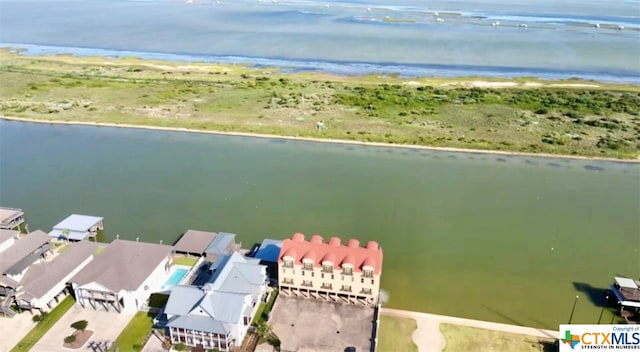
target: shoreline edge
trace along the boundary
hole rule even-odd
[[[296,141],[322,143],[343,144],[370,147],[380,147],[404,149],[412,149],[445,152],[449,152],[473,154],[482,154],[525,157],[544,158],[563,159],[589,161],[603,161],[630,164],[640,164],[640,156],[636,159],[622,159],[606,157],[594,157],[574,155],[568,155],[544,153],[534,153],[491,150],[473,149],[400,144],[395,144],[376,142],[370,142],[324,138],[304,137],[279,135],[245,132],[236,132],[170,127],[144,125],[109,123],[78,121],[69,121],[49,120],[7,116],[0,115],[0,119],[10,121],[47,124],[68,125],[121,128],[151,130],[171,132],[178,132],[208,134],[214,135],[272,139],[279,139]]]

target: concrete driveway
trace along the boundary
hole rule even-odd
[[[73,351],[63,347],[63,339],[75,331],[69,326],[74,322],[81,320],[88,320],[88,325],[87,330],[93,331],[93,334],[86,345],[78,351],[83,351],[92,350],[96,352],[100,351],[98,345],[102,346],[102,351],[107,351],[104,347],[105,343],[110,346],[135,314],[136,313],[124,313],[120,314],[115,312],[98,311],[91,309],[83,309],[77,302],[40,340],[30,351],[32,352]]]
[[[16,315],[12,318],[0,317],[0,352],[8,352],[36,325],[32,320],[33,315],[28,312],[23,312]]]

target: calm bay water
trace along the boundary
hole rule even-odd
[[[157,131],[39,124],[0,121],[0,205],[24,208],[32,231],[38,228],[45,230],[72,212],[105,216],[106,239],[122,238],[172,242],[188,228],[237,233],[246,248],[265,237],[284,238],[297,231],[379,241],[384,250],[383,288],[390,293],[392,307],[549,328],[567,321],[575,294],[581,295],[573,322],[592,323],[598,319],[600,295],[615,275],[640,276],[640,165],[636,164],[407,150]]]
[[[234,0],[145,1],[111,0],[84,1],[74,0],[0,0],[0,46],[28,47],[31,54],[52,53],[72,53],[80,55],[103,55],[134,56],[190,61],[248,62],[260,65],[279,66],[289,70],[320,70],[343,74],[376,73],[397,73],[409,76],[457,76],[484,75],[506,77],[522,76],[548,78],[580,77],[586,79],[640,83],[640,2],[636,0],[519,0],[515,1],[479,0],[393,0],[310,1]]]

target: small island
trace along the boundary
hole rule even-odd
[[[581,157],[637,160],[640,156],[640,87],[634,85],[603,83],[576,79],[557,81],[522,78],[511,79],[466,77],[455,78],[403,77],[395,74],[346,76],[317,72],[282,73],[281,69],[227,64],[170,62],[134,58],[80,57],[71,55],[27,56],[16,49],[3,49],[0,53],[0,78],[2,82],[0,114],[4,117],[46,122],[99,124],[262,135],[394,145]]]

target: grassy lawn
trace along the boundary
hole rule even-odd
[[[446,342],[445,352],[458,352],[473,351],[496,352],[510,351],[529,352],[552,351],[553,348],[551,339],[546,340],[526,335],[503,332],[491,330],[443,323],[440,326],[440,330],[445,338]]]
[[[256,326],[259,322],[263,321],[267,321],[268,315],[272,308],[278,294],[277,290],[271,291],[271,293],[266,303],[260,303],[255,315],[254,321],[253,321],[252,325]]]
[[[418,348],[412,340],[412,334],[418,328],[415,319],[394,317],[385,315],[380,315],[380,322],[378,340],[378,350],[381,352],[393,352],[398,351],[413,352],[417,352]]]
[[[29,351],[56,322],[72,307],[75,302],[71,296],[68,296],[63,300],[48,314],[44,320],[40,322],[10,351],[13,352]]]
[[[83,58],[62,55],[27,57],[0,51],[0,113],[9,116],[55,121],[72,121],[139,125],[214,131],[259,133],[276,135],[427,146],[636,159],[640,154],[640,87],[578,80],[548,81],[534,79],[450,78],[415,77],[410,80],[394,75],[339,76],[322,73],[285,74],[270,68],[253,69],[240,65],[193,64],[185,68],[184,64],[135,59]],[[509,87],[497,88],[473,86],[477,80],[484,82],[511,83]],[[326,128],[317,130],[317,122],[322,122]]]
[[[116,346],[121,351],[140,351],[144,346],[145,341],[153,326],[153,317],[146,312],[138,312],[131,320],[116,340]]]
[[[194,266],[198,260],[198,258],[186,257],[176,257],[173,262],[177,265],[192,266]]]

